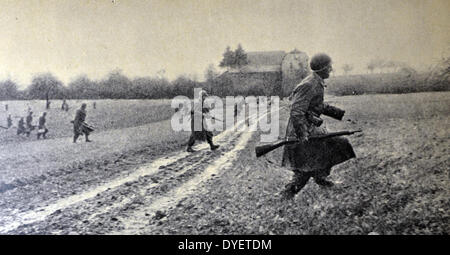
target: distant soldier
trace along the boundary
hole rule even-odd
[[[9,114],[7,118],[7,127],[9,128],[13,125],[12,122],[11,114]]]
[[[285,145],[282,162],[282,166],[288,167],[294,172],[294,176],[291,182],[287,184],[283,194],[284,199],[292,199],[307,183],[311,176],[317,184],[323,186],[328,187],[333,186],[333,183],[325,179],[330,173],[333,166],[355,157],[355,154],[351,145],[347,139],[342,137],[336,137],[319,140],[308,140],[309,135],[323,134],[327,133],[326,128],[320,128],[321,122],[318,118],[322,113],[329,116],[338,115],[338,119],[342,118],[344,111],[328,105],[324,103],[324,79],[328,78],[332,69],[331,58],[325,54],[318,54],[313,56],[310,62],[310,66],[313,72],[295,87],[291,95],[290,115],[286,131],[286,140],[299,140],[303,142]]]
[[[93,109],[96,109],[96,102],[94,100],[93,105]]]
[[[75,118],[73,122],[74,130],[74,134],[73,143],[77,143],[76,142],[79,136],[84,134],[85,136],[85,141],[88,142],[92,142],[88,138],[90,131],[86,126],[85,121],[87,113],[86,108],[86,103],[81,104],[81,108],[76,111],[76,113]]]
[[[63,99],[62,106],[61,104],[61,109],[67,112],[69,110],[69,106],[66,101],[66,99]]]
[[[46,135],[48,131],[48,130],[45,124],[46,122],[46,113],[45,111],[39,119],[39,122],[37,135],[37,139],[40,139],[41,134],[44,140],[45,138],[46,140]]]
[[[33,113],[31,110],[26,118],[26,126],[27,131],[26,133],[28,138],[30,134],[34,129],[34,126],[32,124],[33,119],[32,115]]]
[[[239,112],[239,109],[237,109],[241,106],[237,104],[239,103],[236,102],[234,106],[234,123],[236,126],[237,120],[237,116]]]
[[[46,103],[46,109],[50,109],[50,105],[51,103],[52,102],[48,101]]]
[[[17,135],[24,134],[26,133],[26,131],[24,119],[23,117],[20,117],[18,124],[17,133]]]
[[[202,141],[206,140],[209,144],[211,150],[216,150],[220,145],[214,145],[213,140],[213,132],[206,130],[204,119],[208,117],[209,109],[203,105],[205,100],[208,95],[206,91],[202,90],[199,93],[200,100],[194,104],[194,108],[191,112],[191,128],[192,132],[188,142],[187,152],[196,152],[192,148],[196,140]],[[202,123],[197,123],[201,130],[194,130],[196,120],[197,121]]]
[[[8,104],[5,104],[5,111],[8,111]]]
[[[246,102],[244,100],[244,105],[245,117],[245,121],[247,126],[249,127],[250,119],[249,121],[250,117],[250,105]]]

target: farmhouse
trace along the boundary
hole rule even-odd
[[[236,94],[240,94],[239,90],[251,91],[255,94],[264,95],[275,95],[284,96],[289,95],[294,86],[300,82],[308,74],[308,56],[304,53],[296,49],[288,53],[281,51],[270,51],[248,52],[247,55],[248,64],[237,68],[230,68],[217,78],[230,82]]]

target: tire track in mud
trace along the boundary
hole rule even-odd
[[[95,233],[108,232],[108,228],[104,228],[102,221],[112,214],[121,213],[137,207],[151,203],[150,210],[146,210],[145,215],[149,215],[149,211],[155,212],[160,206],[166,208],[181,199],[182,192],[186,196],[186,190],[193,192],[198,185],[213,176],[219,166],[229,165],[232,161],[227,162],[229,158],[234,157],[239,150],[243,149],[252,135],[247,133],[241,138],[243,132],[232,132],[235,127],[238,131],[240,125],[245,125],[245,122],[239,122],[232,128],[224,131],[216,137],[216,141],[221,144],[222,148],[229,150],[211,165],[207,166],[205,171],[201,172],[202,166],[207,165],[208,161],[215,158],[216,153],[206,152],[207,144],[196,145],[198,152],[193,154],[182,152],[175,153],[158,159],[148,165],[142,167],[125,177],[121,177],[102,185],[98,186],[91,190],[62,199],[50,205],[21,213],[14,211],[0,219],[0,233],[17,232],[14,230],[26,230],[32,228],[31,233],[61,233],[61,231],[51,231],[52,228],[61,229],[61,222],[71,222],[69,226],[77,226],[71,221],[81,222],[83,226],[76,227],[78,232],[91,232],[86,227],[92,223],[99,223],[100,228]],[[126,225],[127,233],[132,233],[138,228],[129,226],[142,225],[142,221],[131,220]],[[158,196],[159,194],[170,191],[167,195]],[[119,221],[114,216],[111,221]],[[234,146],[237,140],[239,146]],[[153,199],[156,194],[157,200]]]
[[[246,148],[247,143],[252,136],[252,133],[246,132],[241,135],[237,141],[237,144],[229,151],[209,165],[206,168],[202,173],[198,175],[172,190],[166,194],[155,199],[150,199],[149,203],[145,202],[144,204],[149,204],[149,206],[144,206],[136,210],[132,211],[131,215],[126,215],[123,221],[124,229],[110,234],[139,234],[139,231],[146,230],[148,233],[148,226],[142,223],[148,220],[145,216],[155,215],[154,218],[164,215],[163,211],[167,210],[176,205],[179,201],[195,192],[202,183],[204,183],[211,178],[219,174],[219,169],[222,170],[232,166],[240,151]]]

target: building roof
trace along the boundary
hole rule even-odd
[[[250,66],[251,65],[259,66],[274,65],[280,65],[283,59],[286,54],[286,52],[282,51],[260,51],[258,52],[248,52],[247,54],[247,58]]]
[[[283,59],[287,52],[281,51],[260,51],[258,52],[247,52],[247,56],[248,64],[238,69],[230,69],[230,73],[244,72],[244,73],[267,72],[277,72],[281,71],[281,64]]]

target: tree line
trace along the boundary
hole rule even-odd
[[[111,71],[103,80],[93,80],[84,75],[78,77],[66,85],[51,73],[43,73],[35,75],[32,79],[31,83],[23,90],[19,90],[17,84],[11,80],[0,81],[0,100],[39,100],[62,99],[155,99],[172,98],[179,95],[193,97],[194,88],[202,87],[206,89],[211,87],[208,83],[213,81],[200,82],[194,77],[183,75],[178,76],[175,80],[171,81],[164,77],[140,77],[133,79],[128,78],[119,70]],[[209,73],[209,78],[212,79],[219,74],[216,70],[212,70],[213,73]]]
[[[99,81],[91,80],[85,75],[80,76],[66,85],[51,73],[42,73],[34,76],[30,84],[23,90],[19,90],[15,82],[10,80],[0,81],[0,100],[31,100],[36,99],[49,101],[51,99],[155,99],[172,98],[179,95],[193,97],[194,88],[202,88],[217,96],[226,96],[233,92],[231,81],[220,79],[216,79],[220,74],[211,63],[205,71],[205,82],[200,82],[194,77],[186,75],[180,75],[175,80],[171,81],[164,77],[164,71],[160,72],[157,77],[139,77],[134,79],[130,79],[119,70],[115,70],[111,72],[103,79]],[[219,65],[221,68],[235,68],[248,64],[247,56],[240,43],[235,51],[231,51],[230,47],[227,47],[223,55],[223,59]],[[251,94],[255,92],[253,87],[252,89],[247,89],[246,94]]]

